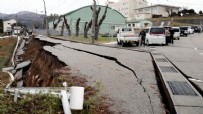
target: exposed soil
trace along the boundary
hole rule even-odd
[[[44,50],[43,51],[43,46],[53,46],[54,44],[49,43],[40,41],[36,39],[32,39],[28,45],[24,55],[22,55],[23,60],[31,60],[32,62],[29,68],[24,73],[25,75],[23,79],[25,83],[24,82],[24,86],[29,87],[51,87],[49,86],[56,87],[61,87],[63,82],[67,82],[69,87],[72,86],[80,86],[85,87],[85,95],[84,110],[80,111],[73,111],[73,114],[79,114],[77,113],[83,114],[88,113],[99,114],[114,113],[109,110],[110,103],[106,102],[110,99],[108,97],[102,96],[99,93],[101,84],[95,84],[95,86],[93,86],[87,85],[88,80],[86,77],[82,76],[76,76],[71,74],[71,68],[67,65],[60,61],[54,56],[50,53]]]

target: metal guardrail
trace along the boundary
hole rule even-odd
[[[52,94],[56,96],[57,97],[61,98],[62,103],[64,111],[65,114],[71,114],[71,109],[77,110],[81,110],[83,109],[84,95],[84,87],[79,87],[75,86],[67,88],[67,84],[63,84],[66,86],[64,87],[31,87],[13,88],[8,88],[4,90],[7,92],[14,93],[14,102],[17,102],[20,95],[21,94]]]

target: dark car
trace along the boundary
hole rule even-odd
[[[183,36],[187,36],[188,34],[188,27],[180,27],[180,35]]]
[[[191,26],[194,30],[195,33],[200,33],[201,32],[201,28],[198,26]]]

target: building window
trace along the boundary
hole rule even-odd
[[[111,29],[115,29],[115,26],[111,26]]]
[[[135,24],[132,24],[133,27],[135,27]]]
[[[143,9],[139,9],[139,12],[143,12]]]
[[[128,24],[128,27],[131,27],[131,24]]]
[[[152,7],[152,10],[157,10],[157,7]]]
[[[146,12],[149,11],[149,8],[146,8],[145,10]]]

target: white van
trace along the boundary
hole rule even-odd
[[[122,27],[124,28],[120,28],[117,35],[117,41],[118,45],[120,45],[124,46],[128,44],[137,44],[135,45],[139,46],[139,42],[141,41],[141,37],[139,37],[139,34],[141,30],[140,28],[134,28],[126,27]]]
[[[174,38],[175,39],[179,40],[180,38],[180,27],[172,27],[172,28],[174,32],[174,36],[173,34]]]
[[[165,29],[162,27],[147,27],[145,30],[146,33],[146,37],[145,42],[147,45],[154,44],[158,44],[165,45],[166,43]]]
[[[188,34],[194,34],[194,29],[190,26],[188,26]]]

